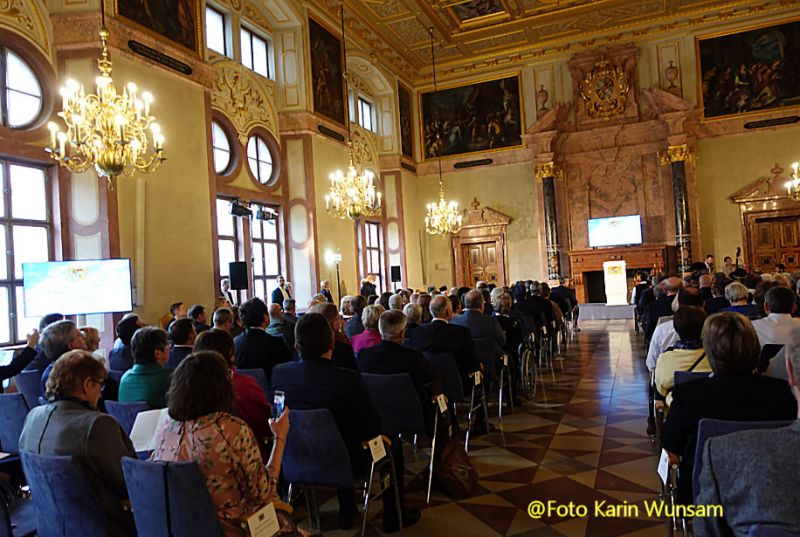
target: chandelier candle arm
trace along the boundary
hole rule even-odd
[[[791,165],[792,170],[791,175],[791,179],[784,183],[784,188],[787,188],[788,197],[796,201],[800,201],[800,163],[796,162]]]

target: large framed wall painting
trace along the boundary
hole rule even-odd
[[[761,112],[800,105],[800,20],[780,23],[724,33],[697,37],[699,94],[704,111],[704,118],[708,119]]]
[[[425,159],[504,149],[522,146],[521,136],[523,127],[520,76],[516,74],[420,94],[421,134],[423,138],[423,155]]]
[[[199,56],[201,55],[201,17],[199,0],[115,0],[115,14],[118,18],[127,19],[154,36],[167,39]]]
[[[402,155],[413,159],[413,131],[412,120],[411,97],[411,91],[403,85],[398,83],[398,95],[399,117],[400,134]]]
[[[312,86],[313,106],[315,112],[335,122],[344,125],[345,121],[345,102],[343,76],[343,52],[340,39],[312,18],[309,18],[309,41],[311,82]]]

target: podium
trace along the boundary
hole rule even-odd
[[[606,302],[606,306],[621,305],[628,305],[627,296],[628,292],[626,274],[626,263],[623,259],[619,261],[607,261],[603,263],[604,282],[605,286]]]

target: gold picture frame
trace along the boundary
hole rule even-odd
[[[343,75],[347,67],[342,44],[342,38],[326,24],[309,13],[308,18],[307,77],[307,81],[310,87],[309,96],[311,108],[315,114],[344,127],[349,116],[348,101]],[[321,61],[322,66],[332,67],[327,65],[324,59],[314,57],[314,42],[319,38],[321,46],[332,47],[334,39],[338,44],[339,54],[339,62],[338,71],[335,65],[330,76],[325,75],[328,84],[332,84],[341,88],[334,87],[330,90],[336,95],[341,95],[341,114],[338,118],[335,110],[327,111],[318,102],[316,83],[320,78],[320,72],[315,73],[315,66]],[[319,31],[325,34],[315,33]],[[328,43],[322,43],[325,39]]]
[[[159,0],[114,0],[114,13],[115,17],[157,39],[161,42],[165,40],[171,44],[183,50],[188,51],[201,60],[204,44],[202,26],[203,21],[202,4],[199,0],[177,0],[174,5],[174,10],[169,10],[170,4]],[[191,16],[193,20],[185,20]]]

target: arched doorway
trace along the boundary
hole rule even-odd
[[[506,229],[512,218],[489,207],[480,208],[480,204],[475,197],[470,209],[465,212],[461,230],[452,237],[455,269],[454,273],[457,286],[474,286],[477,281],[483,281],[501,286],[508,285],[508,274],[506,244]]]

